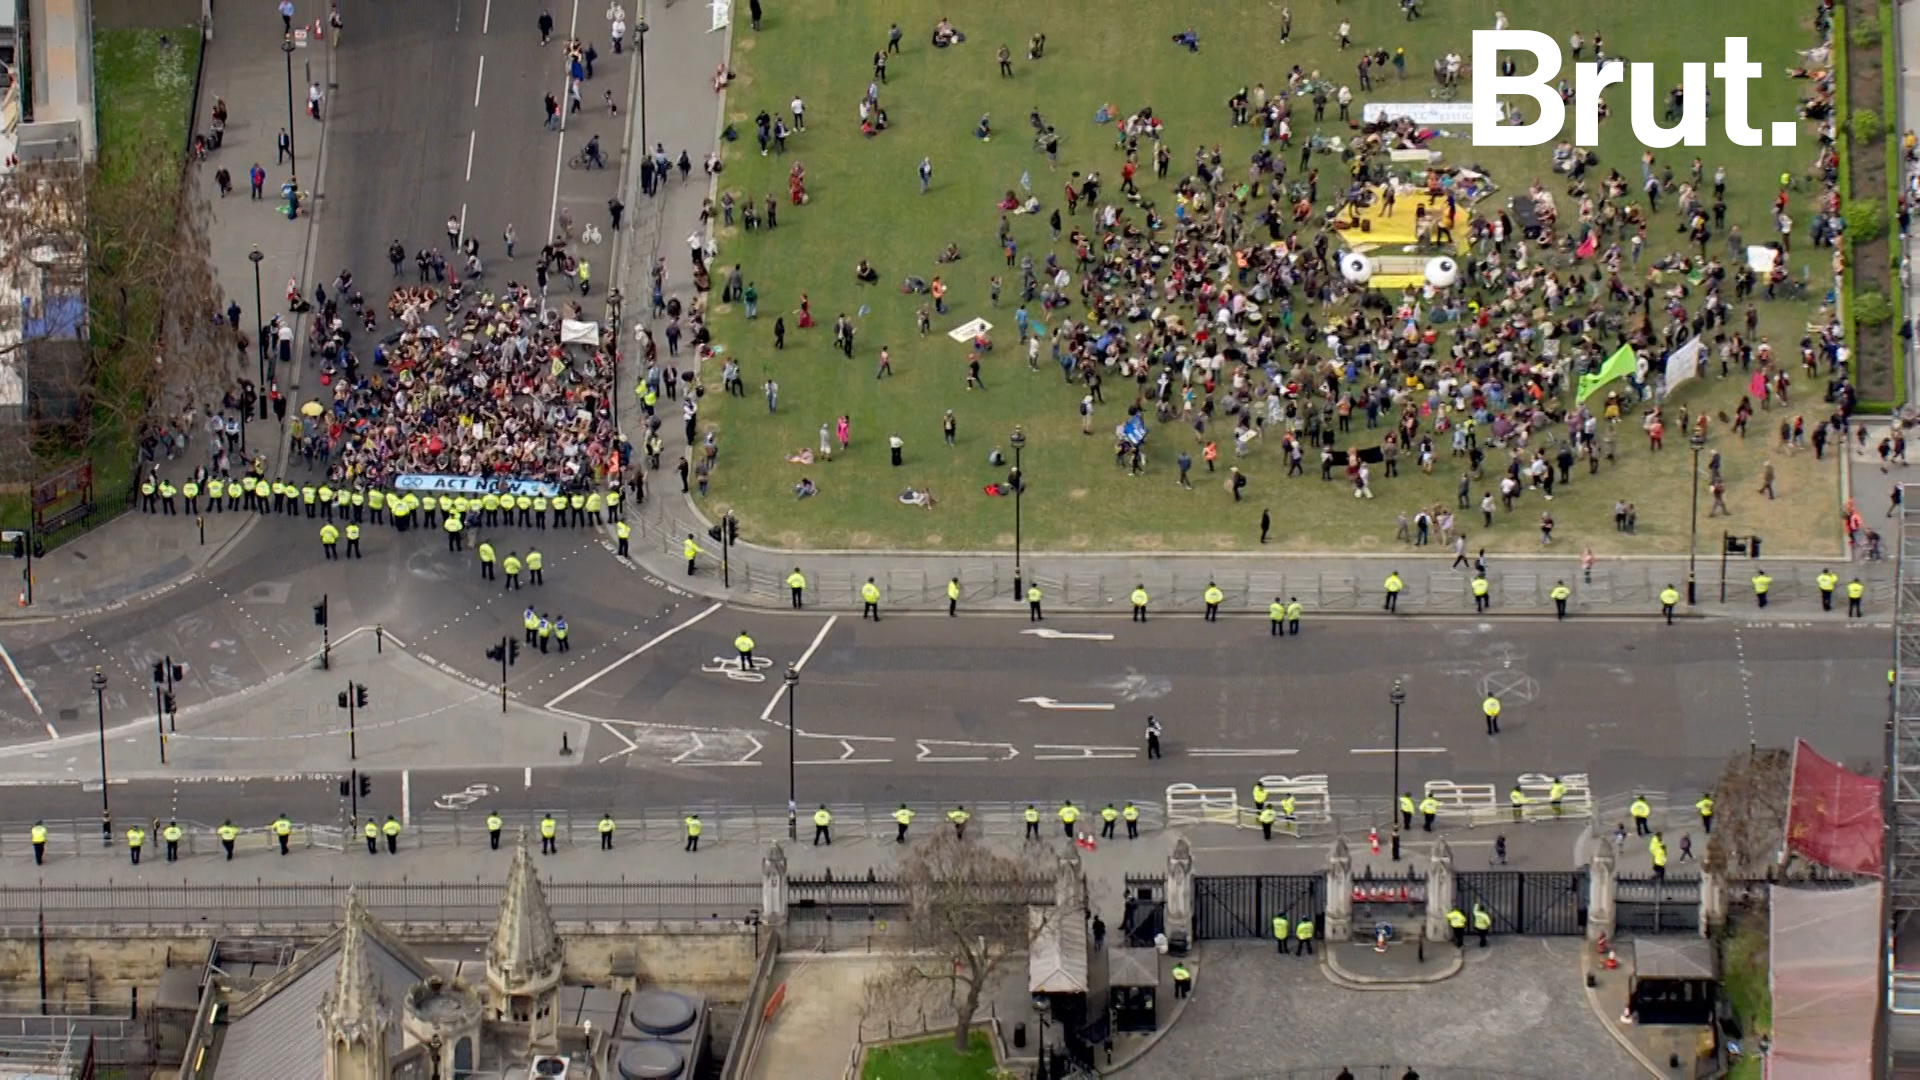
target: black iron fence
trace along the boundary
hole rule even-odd
[[[1194,933],[1197,940],[1264,939],[1272,935],[1272,918],[1283,914],[1291,924],[1304,919],[1318,919],[1325,911],[1325,878],[1321,874],[1285,875],[1199,876],[1194,877]]]
[[[1489,912],[1494,933],[1575,936],[1585,932],[1588,910],[1588,881],[1586,871],[1481,871],[1456,873],[1454,905],[1465,913],[1477,902]]]
[[[1615,903],[1615,925],[1618,932],[1668,933],[1698,932],[1702,882],[1696,877],[1619,875],[1616,880]]]

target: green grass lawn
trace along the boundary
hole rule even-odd
[[[989,1080],[994,1074],[995,1060],[987,1035],[976,1030],[970,1037],[968,1051],[965,1055],[955,1054],[952,1035],[871,1048],[866,1054],[862,1071],[863,1080]]]
[[[1038,5],[987,0],[953,12],[967,42],[939,51],[927,43],[933,24],[948,8],[928,0],[796,0],[772,7],[760,33],[736,28],[728,117],[742,135],[731,147],[723,188],[780,202],[778,231],[720,229],[720,267],[740,263],[759,293],[759,319],[747,322],[740,305],[715,306],[715,339],[741,361],[748,397],[727,400],[712,369],[703,423],[718,426],[723,450],[710,508],[732,507],[755,542],[796,547],[1006,548],[1013,544],[1013,504],[981,493],[1006,472],[987,463],[1017,424],[1026,430],[1023,540],[1033,548],[1068,550],[1216,550],[1254,546],[1262,509],[1273,511],[1275,542],[1290,549],[1373,549],[1393,546],[1396,512],[1453,500],[1460,471],[1442,443],[1434,476],[1375,477],[1376,500],[1358,505],[1346,483],[1320,484],[1311,453],[1306,478],[1285,479],[1277,440],[1260,439],[1240,466],[1249,479],[1246,502],[1235,505],[1182,426],[1155,430],[1147,474],[1131,478],[1114,465],[1109,431],[1123,417],[1132,387],[1109,373],[1091,438],[1080,433],[1078,384],[1067,385],[1043,348],[1039,373],[1030,373],[1013,340],[1018,275],[997,252],[998,199],[1028,175],[1044,214],[1011,217],[1017,247],[1041,264],[1054,245],[1045,222],[1072,170],[1100,172],[1112,197],[1121,163],[1112,128],[1092,122],[1103,102],[1124,115],[1149,104],[1165,124],[1177,180],[1200,145],[1220,145],[1235,176],[1259,140],[1257,127],[1231,128],[1224,101],[1240,86],[1284,87],[1290,64],[1353,83],[1356,53],[1340,54],[1332,33],[1340,18],[1353,18],[1355,46],[1407,49],[1406,80],[1385,71],[1362,101],[1426,101],[1431,60],[1453,48],[1468,54],[1470,29],[1491,24],[1483,5],[1434,4],[1412,25],[1390,4],[1293,3],[1293,42],[1276,45],[1279,5],[1236,0],[1208,7],[1143,2],[1122,18],[1092,0]],[[1561,546],[1607,554],[1683,552],[1688,540],[1689,456],[1670,419],[1666,453],[1649,454],[1635,424],[1621,425],[1618,464],[1577,482],[1552,504]],[[1833,550],[1838,504],[1833,458],[1819,465],[1769,445],[1780,414],[1759,414],[1754,439],[1719,434],[1733,516],[1701,527],[1762,532],[1772,551]],[[1635,0],[1580,14],[1543,0],[1503,3],[1514,27],[1605,33],[1609,54],[1656,62],[1719,59],[1726,9]],[[1751,85],[1753,123],[1788,117],[1800,85],[1780,75],[1813,40],[1801,3],[1754,0],[1738,22],[1768,77]],[[1716,115],[1702,159],[1729,165],[1729,217],[1752,241],[1766,238],[1775,177],[1812,160],[1810,126],[1795,149],[1730,147]],[[1463,136],[1437,142],[1449,162],[1484,167],[1502,186],[1489,207],[1549,176],[1548,148],[1474,150]],[[1762,331],[1789,362],[1829,278],[1826,258],[1806,255],[1796,235],[1793,271],[1812,270],[1813,301],[1762,303]],[[880,97],[892,128],[869,141],[858,132],[856,109],[892,20],[905,32]],[[1615,167],[1637,186],[1639,147],[1628,128],[1626,88],[1617,87],[1602,135],[1600,175]],[[781,117],[795,93],[807,101],[808,131],[790,139],[787,157],[758,155],[752,118],[762,109]],[[945,333],[977,315],[996,325],[982,393],[964,389],[965,348]],[[924,339],[914,329],[919,298],[898,291],[905,274],[946,281],[950,310]],[[851,417],[852,449],[829,464],[787,465],[786,455],[817,446],[819,426],[843,414]],[[1472,541],[1498,551],[1536,545],[1537,498]],[[1745,381],[1711,379],[1684,387],[1672,403],[1730,414]],[[1026,115],[1036,106],[1063,136],[1058,174],[1033,147]],[[859,313],[856,358],[845,360],[831,345],[834,317]],[[1679,245],[1666,199],[1649,232],[1651,253]],[[810,204],[788,206],[785,179],[792,160],[805,162]],[[1640,534],[1625,537],[1610,526],[1617,497],[1637,503]],[[1817,420],[1819,386],[1796,380],[1793,411]],[[931,514],[895,501],[907,486],[932,489],[941,503]],[[1177,486],[1172,458],[1185,445],[1196,459],[1194,491]],[[1143,147],[1142,190],[1170,213],[1169,182],[1155,182]],[[1756,497],[1763,460],[1776,466],[1778,502]],[[1342,167],[1334,157],[1317,157],[1324,205]],[[779,414],[769,417],[760,388],[770,376],[780,383]],[[934,164],[933,191],[919,195],[915,168],[924,155]],[[1167,41],[1188,24],[1200,32],[1197,55]],[[880,272],[878,285],[856,284],[851,268],[864,257]],[[1014,50],[1015,77],[1001,78],[994,55],[1003,42]],[[886,440],[896,431],[905,442],[905,466],[890,468]],[[793,312],[808,293],[818,327],[800,331]],[[1026,62],[1026,41],[1037,31],[1048,35],[1045,59]],[[941,416],[950,408],[958,419],[957,446],[942,445]],[[875,380],[875,355],[889,345],[896,377]],[[1312,133],[1311,106],[1295,104],[1295,139]],[[1576,217],[1564,183],[1553,184],[1563,224]],[[786,350],[772,349],[773,320],[786,316]],[[798,502],[791,491],[806,474],[820,495]],[[994,118],[991,143],[972,137],[983,112]],[[960,245],[961,263],[934,264],[946,243]],[[1661,154],[1684,177],[1692,151]],[[997,310],[987,296],[995,273],[1007,284]],[[1225,472],[1229,428],[1216,424]],[[1792,212],[1805,220],[1807,192]]]
[[[1768,939],[1764,916],[1749,916],[1740,920],[1731,936],[1721,944],[1723,978],[1722,986],[1741,1024],[1744,1036],[1742,1043],[1749,1051],[1737,1064],[1731,1075],[1736,1078],[1758,1078],[1761,1074],[1761,1058],[1757,1051],[1759,1035],[1770,1030],[1771,1018]]]

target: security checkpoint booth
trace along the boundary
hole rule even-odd
[[[1108,974],[1108,1007],[1115,1032],[1151,1032],[1157,1029],[1157,1000],[1160,961],[1158,951],[1150,947],[1110,947],[1107,952]]]
[[[1639,1024],[1706,1025],[1712,1021],[1718,990],[1712,943],[1702,938],[1653,938],[1642,937],[1633,941],[1633,969],[1628,1008]]]

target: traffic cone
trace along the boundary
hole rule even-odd
[[[1377,828],[1370,828],[1369,833],[1369,842],[1371,854],[1377,856],[1380,852],[1380,843]]]
[[[1609,949],[1606,955],[1605,960],[1603,965],[1606,970],[1616,970],[1619,965],[1617,959],[1613,950]]]
[[[1603,932],[1598,935],[1595,944],[1597,954],[1604,955],[1611,952],[1610,940],[1608,934]]]

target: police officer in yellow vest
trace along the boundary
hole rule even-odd
[[[1862,607],[1865,589],[1863,584],[1857,577],[1850,580],[1847,586],[1848,608],[1848,618],[1863,618],[1863,611]]]
[[[1676,606],[1680,599],[1679,594],[1670,582],[1663,589],[1659,595],[1662,613],[1667,625],[1672,625]]]
[[[159,483],[158,491],[161,502],[163,514],[169,516],[174,515],[177,511],[175,500],[178,490],[169,482],[163,479]]]
[[[131,862],[134,865],[138,865],[140,861],[141,851],[145,841],[146,834],[144,828],[136,824],[128,828],[126,832],[126,838],[129,849]]]
[[[623,498],[622,491],[618,483],[614,482],[610,485],[605,497],[605,504],[608,521],[617,521],[623,518],[622,502]]]
[[[752,671],[754,667],[753,658],[754,641],[743,629],[736,638],[734,643],[739,656],[740,668],[743,672]]]
[[[1655,833],[1649,842],[1649,853],[1651,857],[1653,870],[1656,880],[1664,881],[1668,858],[1662,834]]]
[[[1303,957],[1314,954],[1313,940],[1315,928],[1314,920],[1310,914],[1300,919],[1295,925],[1296,955]]]
[[[1757,570],[1751,579],[1751,583],[1756,597],[1757,607],[1764,609],[1768,604],[1768,593],[1771,582],[1770,576],[1766,574],[1764,570]]]
[[[613,836],[615,828],[615,823],[608,812],[604,812],[598,824],[601,851],[609,851],[613,849]]]
[[[1123,805],[1121,814],[1126,826],[1128,840],[1134,840],[1138,838],[1138,828],[1139,812],[1135,805],[1129,801]]]
[[[1286,605],[1279,597],[1275,597],[1269,606],[1270,636],[1284,636],[1285,631]]]
[[[615,528],[618,547],[617,552],[619,557],[624,558],[630,557],[629,546],[631,530],[625,520],[617,521]]]
[[[520,576],[523,564],[516,551],[512,551],[503,561],[502,566],[505,576],[503,591],[516,590],[521,587]]]
[[[790,600],[792,608],[796,610],[803,609],[803,596],[806,586],[806,578],[796,566],[786,579],[786,584],[790,591]]]
[[[964,839],[965,826],[970,818],[970,813],[963,806],[957,805],[954,809],[946,813],[946,818],[955,830],[956,839]]]
[[[530,605],[523,613],[523,627],[525,634],[525,643],[529,646],[534,646],[537,642],[537,633],[539,625],[539,616]]]
[[[549,501],[545,494],[536,494],[533,499],[533,507],[535,526],[543,531],[547,526],[547,516]]]
[[[316,517],[317,511],[317,490],[312,484],[301,485],[300,493],[301,503],[305,510],[306,517],[312,519]]]
[[[1822,611],[1830,611],[1832,607],[1833,595],[1839,579],[1827,568],[1823,568],[1816,578],[1816,583],[1820,593]]]
[[[1026,598],[1029,608],[1029,622],[1043,621],[1042,600],[1043,595],[1041,587],[1037,583],[1029,584],[1026,593]]]
[[[200,488],[199,482],[191,477],[183,483],[181,490],[186,514],[191,515],[197,515],[200,509],[198,503]]]
[[[149,513],[156,512],[156,502],[157,484],[152,473],[149,473],[142,481],[139,487],[143,511]]]
[[[368,492],[367,499],[370,521],[375,524],[385,524],[385,512],[387,504],[387,497],[382,489],[376,488]]]
[[[1509,797],[1512,819],[1517,822],[1524,819],[1527,806],[1533,801],[1525,793],[1523,789],[1516,783],[1510,790]]]
[[[1467,917],[1456,905],[1446,915],[1447,924],[1450,929],[1453,945],[1457,948],[1463,948],[1467,923]]]
[[[587,519],[587,524],[592,527],[599,527],[602,523],[603,500],[600,492],[596,491],[589,494],[585,500]]]
[[[224,821],[218,829],[217,833],[225,853],[225,861],[232,861],[234,854],[234,847],[239,831],[229,819]]]
[[[880,619],[880,614],[878,606],[880,598],[880,591],[877,586],[874,578],[870,577],[867,582],[863,584],[860,591],[863,604],[863,620],[870,617],[877,623]]]
[[[1256,815],[1256,819],[1262,830],[1264,841],[1270,841],[1272,837],[1272,826],[1278,815],[1272,806],[1261,806]]]
[[[219,513],[222,509],[222,502],[225,492],[225,483],[220,477],[216,476],[209,479],[206,490],[209,500],[209,512]]]
[[[1498,735],[1500,730],[1498,720],[1501,710],[1501,703],[1498,697],[1489,694],[1483,701],[1483,712],[1486,723],[1486,731],[1488,735]]]
[[[1149,597],[1143,583],[1137,585],[1130,595],[1130,600],[1132,607],[1132,621],[1143,623],[1147,621],[1147,608]]]
[[[486,526],[491,527],[498,525],[498,518],[499,498],[497,493],[489,491],[483,494],[481,501],[481,523]]]
[[[320,532],[320,542],[322,543],[325,559],[334,560],[338,558],[337,542],[339,537],[339,531],[332,523],[321,525]]]
[[[542,654],[546,654],[549,650],[549,643],[552,632],[552,623],[550,617],[543,612],[539,618],[537,632],[538,646]]]
[[[176,821],[170,821],[162,831],[162,835],[165,845],[165,858],[168,863],[177,861],[179,843],[182,838],[183,833]]]
[[[1216,583],[1210,581],[1203,595],[1203,599],[1205,606],[1205,620],[1211,622],[1217,621],[1219,605],[1224,599],[1224,593],[1218,588]]]
[[[1650,823],[1651,806],[1642,795],[1637,795],[1628,808],[1635,822],[1636,836],[1645,836],[1651,834]]]
[[[1419,804],[1423,822],[1423,830],[1431,833],[1440,807],[1436,798],[1431,794],[1425,794]]]
[[[692,814],[685,818],[683,822],[686,832],[686,839],[684,848],[685,852],[697,852],[702,828],[701,822],[698,814]]]
[[[360,547],[360,527],[357,523],[349,522],[345,527],[346,549],[346,557],[351,558],[362,558]]]
[[[824,804],[820,804],[817,810],[813,813],[812,818],[815,829],[813,840],[813,845],[818,846],[823,843],[831,846],[832,841],[830,829],[833,817]]]
[[[1416,806],[1410,792],[1403,790],[1398,800],[1398,808],[1401,819],[1401,827],[1403,831],[1410,831],[1412,826],[1412,819]]]
[[[1559,817],[1563,812],[1562,802],[1567,788],[1564,783],[1558,776],[1551,778],[1549,789],[1548,800],[1553,814]]]
[[[448,551],[453,552],[464,552],[464,543],[463,532],[464,526],[461,515],[457,512],[449,511],[445,517],[443,526],[448,538]]]
[[[385,838],[389,854],[397,854],[397,841],[401,831],[401,824],[390,814],[381,828]]]
[[[1063,827],[1063,833],[1069,839],[1074,839],[1076,831],[1075,827],[1081,811],[1069,800],[1065,800],[1057,813]]]
[[[1291,931],[1288,920],[1284,914],[1275,914],[1272,919],[1271,923],[1273,935],[1276,941],[1276,950],[1278,954],[1286,955],[1289,951],[1289,942]]]
[[[30,837],[35,864],[42,865],[47,841],[48,831],[43,821],[37,820],[31,828]]]
[[[376,818],[369,817],[363,829],[364,836],[369,854],[378,854],[380,828]]]
[[[496,811],[489,811],[486,821],[486,825],[489,837],[490,849],[498,851],[502,829],[504,822]]]
[[[290,836],[292,829],[292,824],[289,818],[283,813],[276,818],[272,825],[273,832],[279,846],[280,853],[284,856],[288,854]]]
[[[570,648],[568,633],[568,626],[563,614],[556,617],[553,629],[559,652],[565,654]]]
[[[495,580],[495,550],[490,542],[483,541],[477,547],[481,575],[483,580]]]
[[[1701,821],[1703,832],[1710,836],[1712,829],[1714,802],[1711,793],[1703,793],[1700,799],[1696,801],[1695,805]]]
[[[1114,830],[1119,816],[1119,812],[1112,803],[1108,803],[1099,811],[1102,824],[1100,834],[1101,839],[1112,839],[1114,835]]]
[[[693,576],[696,571],[696,564],[699,553],[699,548],[692,533],[688,533],[683,543],[683,557],[686,562],[688,576]]]
[[[914,816],[914,812],[903,802],[893,813],[893,817],[896,823],[896,843],[905,843],[910,824]]]
[[[1384,610],[1388,612],[1397,612],[1397,605],[1398,597],[1404,586],[1402,579],[1396,570],[1389,573],[1385,580],[1383,585],[1385,596]]]
[[[529,576],[530,583],[537,586],[543,584],[543,556],[535,549],[530,549],[526,559],[526,566]]]
[[[949,602],[949,617],[957,617],[957,607],[961,592],[959,579],[955,577],[949,580],[946,591]]]
[[[1567,613],[1567,602],[1571,595],[1571,589],[1565,585],[1564,580],[1559,580],[1550,592],[1550,597],[1555,603],[1557,618],[1563,620]]]
[[[1303,612],[1303,605],[1294,597],[1289,597],[1287,608],[1288,630],[1289,635],[1297,635],[1300,631],[1300,625]]]
[[[1488,944],[1488,934],[1491,928],[1491,914],[1476,900],[1472,907],[1472,927],[1478,936],[1480,948],[1486,948]]]
[[[557,854],[557,825],[551,813],[544,813],[539,824],[542,854]]]
[[[1252,785],[1250,795],[1252,805],[1257,809],[1264,807],[1267,803],[1267,791],[1262,781],[1257,779]]]

